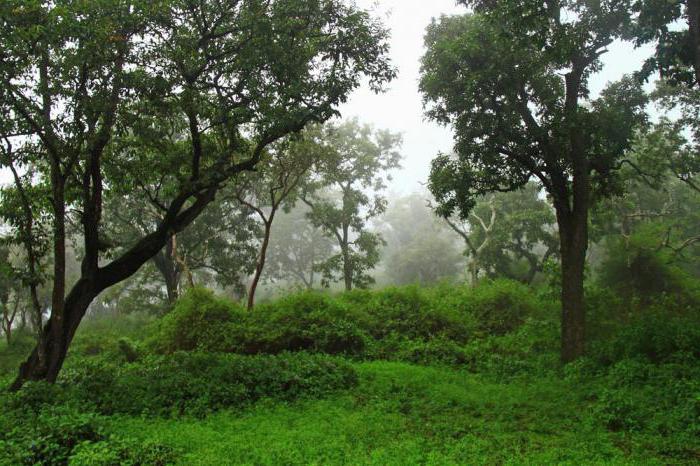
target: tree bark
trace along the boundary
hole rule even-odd
[[[687,0],[687,12],[689,28],[689,32],[691,41],[693,62],[693,67],[696,81],[696,85],[700,83],[700,0]]]
[[[585,311],[584,288],[584,273],[587,244],[587,225],[576,224],[577,222],[564,221],[559,224],[561,239],[561,256],[562,278],[561,301],[562,306],[561,329],[561,359],[564,364],[575,360],[583,355],[585,351]]]

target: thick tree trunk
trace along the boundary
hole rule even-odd
[[[560,241],[561,249],[561,303],[562,307],[561,326],[561,359],[564,364],[575,360],[583,355],[585,351],[585,318],[584,277],[585,261],[588,242],[587,218],[582,222],[580,218],[576,220],[570,216],[563,216],[559,220]]]
[[[45,381],[54,383],[62,367],[69,346],[74,336],[80,322],[92,300],[100,293],[95,290],[93,280],[81,279],[74,287],[65,300],[63,315],[58,318],[53,314],[41,332],[43,337],[28,358],[20,367],[18,376],[10,388],[17,391],[26,381]],[[43,360],[39,356],[43,353]]]
[[[267,249],[268,249],[271,232],[271,227],[274,216],[274,211],[270,216],[267,222],[265,222],[264,236],[254,274],[249,290],[248,295],[247,307],[250,311],[254,306],[255,298],[255,294],[265,265]]]
[[[692,48],[693,66],[696,82],[696,84],[700,84],[700,0],[687,0],[687,14]]]

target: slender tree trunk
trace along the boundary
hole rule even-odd
[[[478,279],[479,269],[475,262],[475,258],[472,258],[472,263],[469,264],[470,279],[470,283],[472,287],[476,287],[478,283]]]
[[[268,249],[271,232],[271,227],[274,216],[274,212],[272,212],[269,218],[265,223],[264,236],[254,274],[249,290],[248,295],[247,307],[250,311],[254,306],[256,290],[258,285],[265,265],[267,249]]]
[[[353,267],[352,260],[349,248],[349,226],[344,224],[343,227],[343,232],[341,244],[340,244],[342,253],[343,261],[343,275],[345,286],[345,291],[351,291],[353,286]]]
[[[342,247],[343,263],[343,275],[345,287],[346,291],[351,291],[353,284],[353,273],[350,254],[347,244]]]

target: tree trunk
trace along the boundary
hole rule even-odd
[[[343,260],[343,275],[345,286],[345,291],[351,291],[353,283],[353,273],[350,254],[347,245],[345,245],[342,250]]]
[[[213,199],[216,192],[214,187],[198,196],[193,204],[182,211],[182,206],[187,198],[183,196],[173,201],[167,219],[152,233],[144,237],[121,256],[108,264],[82,276],[71,289],[64,302],[62,315],[58,316],[54,314],[53,309],[49,320],[39,332],[38,343],[28,358],[20,367],[18,376],[9,389],[18,390],[27,381],[45,381],[51,383],[55,381],[61,369],[70,344],[80,323],[90,304],[103,290],[130,277],[162,249],[173,234],[181,231],[194,220]],[[36,293],[32,297],[36,302]]]
[[[94,288],[94,284],[92,280],[81,279],[73,288],[65,300],[63,315],[58,318],[53,313],[41,332],[43,337],[27,359],[20,367],[18,376],[11,386],[11,390],[17,390],[27,381],[46,381],[50,383],[55,382],[64,362],[67,351],[80,322],[92,300],[99,294]],[[44,362],[39,356],[43,353]],[[60,335],[57,339],[55,335]]]
[[[153,258],[153,262],[163,277],[165,283],[168,302],[172,304],[178,299],[179,293],[180,271],[174,257],[174,251],[176,244],[175,235],[172,235],[168,240],[164,248],[157,254]]]
[[[266,255],[270,238],[272,221],[274,217],[274,211],[270,216],[267,222],[265,222],[264,236],[252,282],[249,289],[247,307],[250,311],[254,307],[255,293],[265,265]]]
[[[693,66],[696,82],[696,84],[700,84],[700,0],[687,0],[687,12],[689,28],[689,34],[691,39]]]
[[[584,289],[584,272],[588,238],[587,237],[587,217],[583,223],[572,218],[571,217],[559,219],[561,255],[561,303],[562,307],[561,326],[561,359],[564,364],[575,360],[583,355],[585,351],[585,312]]]

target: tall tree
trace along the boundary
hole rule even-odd
[[[590,97],[588,83],[591,74],[601,68],[600,58],[607,50],[607,46],[626,32],[630,18],[630,9],[627,1],[536,0],[463,0],[463,4],[472,7],[475,14],[442,18],[429,26],[426,37],[427,51],[423,58],[421,84],[428,116],[455,129],[456,156],[441,155],[433,161],[430,184],[442,215],[449,216],[456,212],[466,219],[478,196],[492,191],[513,191],[534,178],[550,196],[556,212],[562,268],[562,315],[561,360],[567,363],[583,355],[585,346],[584,267],[588,242],[588,212],[596,196],[607,194],[615,188],[615,168],[628,146],[635,127],[644,121],[643,107],[646,99],[637,84],[628,79],[612,84],[597,98]]]
[[[240,204],[255,213],[262,223],[262,236],[257,254],[256,265],[247,295],[247,307],[252,310],[255,300],[255,294],[264,269],[274,220],[280,209],[288,209],[294,206],[302,183],[309,173],[310,169],[322,154],[311,138],[305,138],[288,138],[271,146],[259,163],[255,172],[242,174],[237,181],[233,195]]]
[[[311,209],[309,217],[314,225],[321,228],[331,237],[336,239],[339,252],[320,266],[326,282],[339,278],[343,280],[346,291],[355,287],[366,287],[375,280],[367,273],[380,261],[379,249],[383,241],[380,235],[367,229],[368,222],[385,211],[387,202],[382,193],[391,170],[399,166],[400,156],[397,150],[401,143],[401,136],[387,131],[374,131],[369,125],[362,125],[355,119],[339,125],[326,125],[318,136],[320,145],[328,152],[316,165],[315,190],[304,195],[303,200]],[[326,189],[320,191],[319,186]]]
[[[387,62],[386,30],[367,13],[342,0],[290,0],[222,2],[207,0],[116,1],[112,0],[32,2],[9,0],[0,3],[0,139],[12,142],[19,156],[2,162],[36,174],[28,183],[48,185],[53,263],[51,313],[38,346],[21,367],[13,388],[18,389],[27,380],[55,381],[76,330],[91,301],[103,290],[130,277],[201,213],[227,181],[240,172],[253,169],[268,145],[312,122],[322,122],[336,114],[336,108],[366,75],[376,89],[395,74]],[[128,193],[137,189],[141,178],[163,177],[170,188],[158,196],[164,220],[117,257],[106,260],[102,231],[103,197],[106,186]],[[82,228],[83,255],[81,277],[68,292],[65,276],[66,223],[73,214]],[[110,172],[111,182],[106,181],[106,164],[117,168]]]

